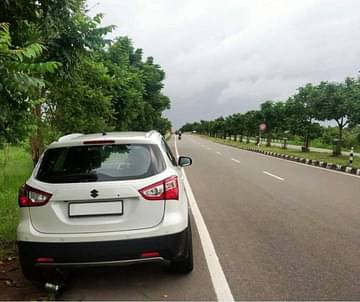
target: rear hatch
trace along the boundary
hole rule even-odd
[[[49,202],[43,206],[29,207],[31,222],[36,230],[43,233],[55,233],[62,234],[119,231],[123,231],[150,228],[159,224],[163,219],[165,203],[163,200],[155,201],[150,201],[143,198],[139,190],[163,178],[165,164],[161,153],[157,145],[149,144],[97,144],[99,145],[75,146],[48,149],[44,155],[35,179],[28,183],[28,185],[52,194]]]

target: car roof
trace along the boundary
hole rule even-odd
[[[56,141],[50,144],[49,148],[61,147],[66,146],[70,146],[83,145],[85,141],[100,141],[113,140],[118,143],[159,143],[162,137],[160,133],[154,130],[147,132],[109,132],[88,134],[76,133],[69,134],[61,137]]]

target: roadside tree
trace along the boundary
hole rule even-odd
[[[298,135],[303,138],[303,143],[302,152],[309,152],[310,141],[315,138],[319,136],[321,132],[319,128],[319,124],[315,123],[317,115],[317,108],[316,104],[320,101],[320,91],[318,87],[313,85],[309,83],[303,87],[298,88],[297,93],[292,97],[288,99],[285,106],[286,118],[288,127],[292,134]]]

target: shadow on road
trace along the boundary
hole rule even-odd
[[[70,284],[63,294],[59,299],[64,300],[182,300],[199,298],[205,293],[194,293],[194,286],[196,273],[188,275],[179,275],[168,272],[164,266],[153,263],[128,266],[101,268],[83,269],[73,272]]]
[[[126,266],[82,269],[73,272],[69,285],[58,299],[63,300],[183,300],[205,300],[209,301],[216,300],[210,277],[201,247],[199,235],[196,229],[195,221],[191,215],[191,221],[193,228],[194,268],[192,273],[185,275],[173,273],[169,272],[164,265],[157,263],[149,263]]]

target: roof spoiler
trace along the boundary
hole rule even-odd
[[[145,137],[148,138],[152,136],[154,134],[160,134],[158,131],[154,130],[150,130],[150,131],[146,133]]]
[[[66,135],[65,135],[59,138],[58,141],[59,142],[63,142],[68,141],[81,136],[84,134],[81,133],[74,133]]]

